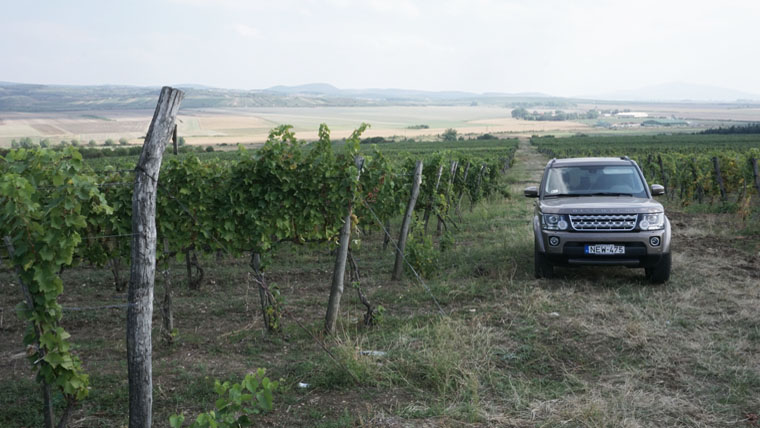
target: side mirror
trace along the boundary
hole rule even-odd
[[[529,186],[524,189],[524,196],[527,197],[538,197],[538,190],[536,186]]]
[[[650,187],[652,196],[658,196],[663,195],[665,194],[665,190],[663,186],[658,184],[652,184]]]

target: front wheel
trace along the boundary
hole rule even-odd
[[[540,252],[536,243],[534,246],[534,265],[535,275],[536,279],[545,278],[549,279],[554,277],[554,267],[552,263],[548,260],[545,254]]]
[[[666,253],[661,256],[660,261],[654,266],[650,268],[645,268],[645,275],[649,282],[653,284],[662,284],[668,281],[670,276],[671,268],[671,253]]]

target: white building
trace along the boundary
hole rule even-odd
[[[616,117],[623,118],[646,118],[648,117],[648,113],[644,112],[620,112],[616,114]]]

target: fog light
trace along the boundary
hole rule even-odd
[[[554,236],[553,236],[549,238],[549,243],[551,246],[555,246],[559,245],[560,240],[558,237]]]
[[[660,238],[656,236],[652,236],[649,240],[651,246],[656,247],[660,245]]]

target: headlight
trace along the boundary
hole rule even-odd
[[[557,214],[543,214],[542,217],[542,228],[546,230],[565,230],[569,227],[565,216]]]
[[[655,213],[651,214],[640,214],[639,228],[642,230],[658,230],[664,228],[664,213]]]

